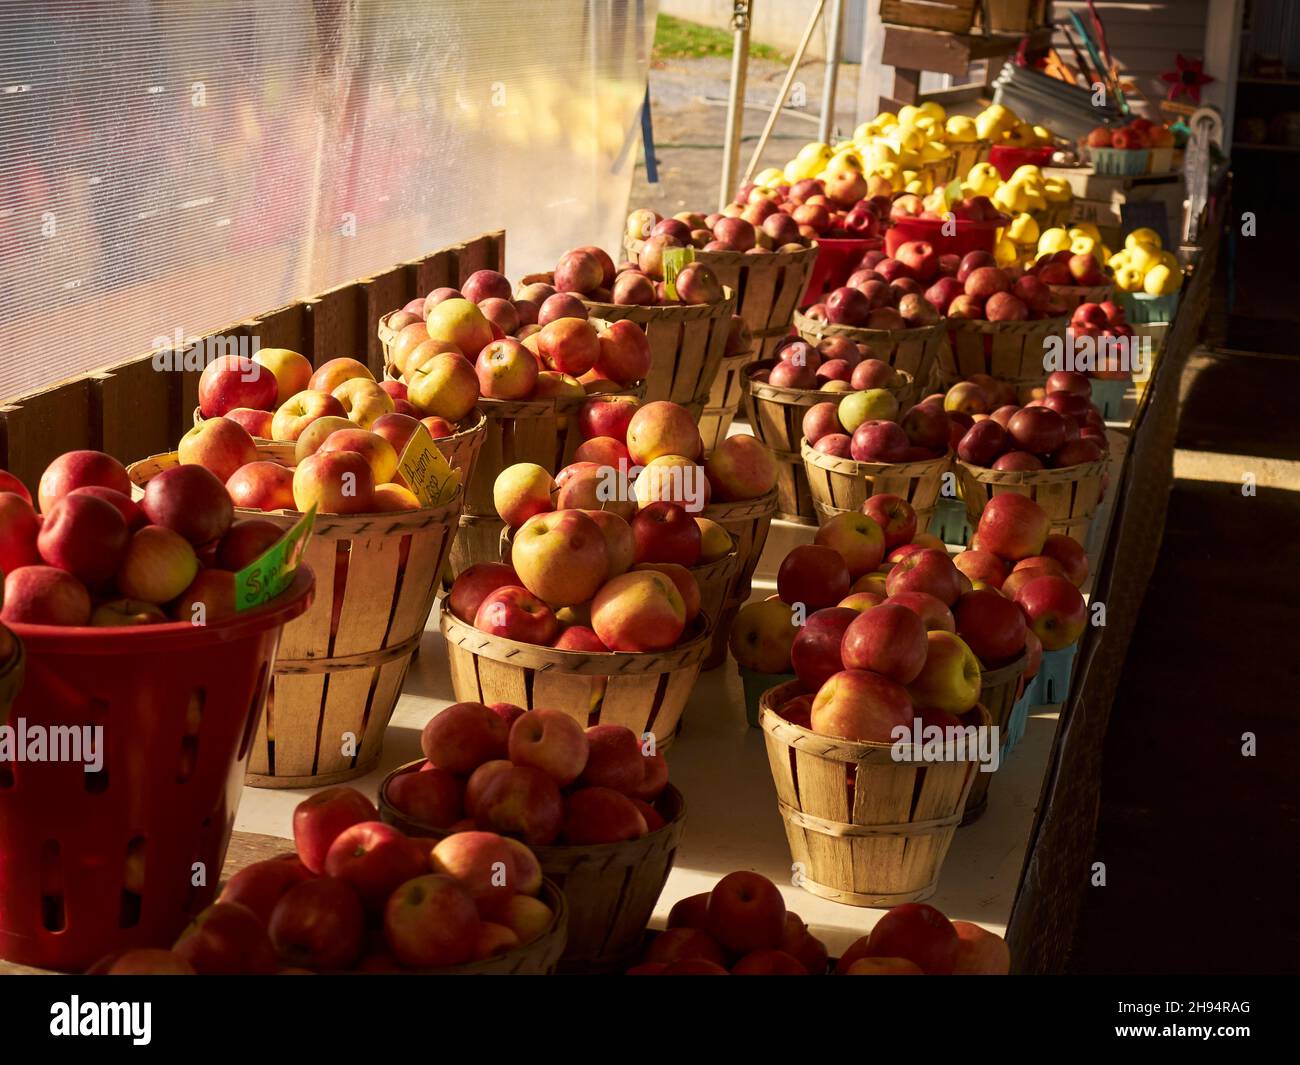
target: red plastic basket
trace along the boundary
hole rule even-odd
[[[989,161],[997,170],[1004,181],[1009,180],[1018,168],[1025,165],[1044,166],[1050,162],[1054,149],[1050,146],[1042,146],[1029,148],[995,145],[989,149]]]
[[[109,952],[138,947],[166,947],[215,893],[241,792],[250,744],[261,713],[282,626],[309,608],[315,579],[304,565],[284,594],[259,609],[197,627],[187,622],[115,629],[12,625],[26,649],[26,680],[12,708],[12,726],[102,726],[103,770],[90,774],[81,762],[24,760],[0,764],[0,957],[44,969],[83,970]]]
[[[892,257],[902,244],[914,241],[924,241],[930,243],[940,255],[953,254],[964,255],[969,252],[979,250],[992,252],[995,246],[997,230],[1006,224],[1008,220],[1004,217],[997,221],[979,222],[962,219],[954,219],[955,233],[949,236],[943,232],[944,220],[916,218],[902,219],[895,222],[885,235],[885,250]]]
[[[854,271],[865,252],[882,248],[883,240],[878,237],[866,238],[818,238],[819,251],[800,307],[805,308],[819,302],[831,291],[843,285]]]

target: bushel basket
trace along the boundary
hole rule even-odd
[[[1061,468],[1030,471],[999,471],[956,460],[955,465],[961,494],[966,506],[968,523],[975,530],[984,507],[993,496],[1006,492],[1027,495],[1041,506],[1050,520],[1052,532],[1067,534],[1081,543],[1086,543],[1090,524],[1103,495],[1108,456],[1096,462]]]
[[[820,452],[803,440],[801,454],[818,521],[822,523],[841,511],[859,511],[869,497],[879,494],[892,494],[907,501],[916,512],[918,529],[928,529],[938,503],[944,473],[950,469],[951,453],[931,459],[902,463],[861,462]]]

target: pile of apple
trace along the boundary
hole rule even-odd
[[[696,424],[684,407],[662,400],[643,405],[611,396],[584,408],[579,420],[591,431],[600,431],[581,445],[578,459],[554,478],[542,467],[525,463],[504,469],[494,485],[494,502],[500,518],[513,530],[509,564],[477,564],[460,575],[446,600],[454,615],[487,633],[564,650],[640,652],[665,650],[677,643],[700,611],[701,593],[691,567],[725,557],[733,548],[731,537],[718,523],[691,513],[713,498],[739,500],[761,497],[775,485],[776,469],[770,452],[752,436],[737,435],[724,440],[701,467],[702,443]]]
[[[553,287],[561,294],[580,304],[582,298],[599,303],[646,306],[677,306],[721,303],[726,297],[723,286],[712,269],[702,262],[687,263],[678,274],[674,283],[676,298],[670,298],[664,284],[663,253],[667,248],[692,246],[688,234],[684,241],[668,233],[660,233],[644,241],[636,261],[625,261],[615,267],[608,255],[598,249],[580,248],[567,251],[559,260],[552,275]],[[684,228],[685,224],[670,220]]]
[[[673,905],[667,918],[667,930],[654,936],[640,963],[628,970],[627,975],[825,975],[828,967],[827,949],[798,915],[788,910],[781,894],[771,880],[753,871],[736,871],[720,879],[711,891],[683,898]]]
[[[999,470],[1031,471],[1063,468],[1100,461],[1109,450],[1104,420],[1098,408],[1091,401],[1091,383],[1086,375],[1072,371],[1056,371],[1049,375],[1041,394],[1029,399],[1023,406],[1017,404],[1012,387],[990,378],[957,382],[944,395],[927,397],[921,405],[945,410],[953,425],[964,429],[954,448],[959,459],[972,465]]]
[[[1108,284],[1110,278],[1095,254],[1091,253],[1075,253],[1068,248],[1039,256],[1034,263],[1026,268],[1023,277],[1034,277],[1047,286],[1082,287],[1096,287]]]
[[[1122,357],[1123,351],[1114,343],[1107,347],[1106,341],[1122,342],[1126,344],[1135,343],[1133,330],[1128,322],[1124,306],[1108,299],[1100,303],[1087,302],[1079,305],[1072,314],[1069,331],[1075,337],[1088,336],[1097,341],[1096,364],[1087,376],[1105,380],[1129,380],[1132,375],[1132,363]]]
[[[940,256],[932,244],[921,240],[902,244],[893,258],[878,250],[867,251],[844,285],[831,291],[822,303],[811,305],[804,314],[810,318],[850,327],[886,331],[933,325],[939,322],[941,312],[925,295],[928,286],[945,271],[956,271],[960,262],[957,256]]]
[[[972,922],[949,920],[939,909],[924,903],[905,903],[892,908],[879,920],[870,933],[851,944],[837,961],[834,972],[841,975],[1008,975],[1010,970],[1010,951],[1004,939]]]
[[[1153,148],[1174,148],[1175,136],[1171,130],[1148,119],[1137,116],[1121,127],[1113,129],[1103,126],[1096,127],[1086,136],[1086,145],[1090,148],[1107,148],[1119,150],[1141,150]]]
[[[231,498],[221,480],[199,465],[177,466],[152,477],[139,503],[132,500],[132,485],[124,466],[103,452],[82,450],[58,456],[43,472],[38,489],[39,515],[25,487],[9,474],[0,472],[0,570],[4,575],[0,620],[22,624],[112,627],[214,619],[235,614],[235,574],[264,553],[284,532],[267,519],[235,520]]]
[[[639,208],[629,212],[624,233],[630,242],[645,242],[662,237],[668,240],[655,242],[661,247],[693,247],[699,250],[753,254],[806,250],[820,233],[813,226],[800,223],[792,214],[803,205],[784,199],[778,190],[751,187],[743,201],[739,198],[719,212],[708,214],[685,211],[666,219],[651,208]]]
[[[946,318],[986,320],[992,322],[1034,320],[1062,317],[1066,312],[1065,306],[1040,278],[999,267],[993,253],[977,250],[968,253],[959,260],[951,274],[943,273],[925,292],[925,296]]]
[[[742,185],[731,203],[722,208],[722,217],[747,221],[773,237],[775,250],[786,251],[824,239],[867,239],[880,237],[886,227],[890,201],[888,185],[879,185],[873,195],[868,180],[858,168],[846,166],[822,177],[811,177],[774,185],[754,183]],[[736,246],[733,234],[744,231],[728,225],[714,238],[730,246],[721,250],[748,250]]]
[[[371,800],[350,787],[332,787],[316,793],[295,807],[293,822],[295,851],[247,866],[229,879],[217,901],[199,914],[169,951],[129,951],[103,959],[90,971],[112,975],[153,972],[229,975],[352,971],[374,973],[449,967],[507,954],[537,939],[553,925],[554,913],[538,896],[543,882],[541,867],[534,853],[518,840],[484,831],[466,831],[438,840],[409,837],[381,820]]]
[[[530,846],[606,844],[638,839],[665,826],[666,821],[655,805],[668,785],[668,766],[662,754],[644,749],[641,739],[629,727],[609,724],[585,728],[563,711],[546,709],[525,710],[509,704],[456,703],[434,716],[422,731],[421,743],[427,762],[391,778],[384,799],[419,824],[455,833],[478,829],[519,839]]]
[[[899,419],[899,405],[895,396],[885,388],[875,387],[845,396],[839,403],[826,401],[807,408],[802,421],[802,434],[813,449],[822,453],[861,462],[894,464],[926,461],[942,457],[948,453],[953,434],[949,417],[942,407],[932,403],[919,404],[910,408]]]

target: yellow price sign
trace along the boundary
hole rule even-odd
[[[448,502],[454,497],[461,483],[461,471],[452,469],[434,442],[426,427],[421,425],[408,443],[399,460],[397,473],[425,507],[439,506]]]

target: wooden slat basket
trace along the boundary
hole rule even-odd
[[[763,496],[752,500],[710,503],[700,516],[717,522],[731,534],[735,543],[737,562],[727,589],[718,620],[713,629],[712,642],[704,668],[714,668],[725,660],[732,621],[739,609],[750,598],[753,577],[764,548],[778,501],[777,488],[773,489]]]
[[[585,727],[597,724],[622,724],[639,734],[654,733],[659,748],[667,749],[680,725],[682,715],[709,647],[709,632],[700,618],[676,647],[660,652],[583,652],[559,650],[488,635],[455,616],[444,603],[440,613],[440,629],[447,642],[453,688],[457,701],[508,702],[531,710],[539,707],[561,709]]]
[[[768,690],[760,700],[760,722],[793,862],[800,871],[799,885],[813,894],[845,904],[883,908],[927,898],[936,892],[943,864],[978,769],[975,759],[927,762],[912,758],[896,760],[893,744],[845,741],[821,735],[782,719],[775,709],[800,691],[797,681]],[[963,719],[963,725],[988,726],[988,712],[978,706]]]
[[[871,463],[833,456],[815,450],[804,440],[801,452],[811,495],[820,524],[841,511],[859,511],[863,503],[871,496],[884,493],[895,495],[909,502],[916,512],[918,528],[927,530],[938,503],[944,473],[950,469],[952,458],[950,453],[937,458],[905,463]]]
[[[1005,751],[1009,723],[1014,705],[1022,689],[1021,681],[1028,658],[1023,654],[1015,661],[994,669],[982,669],[979,702],[988,712],[992,723],[998,730],[998,744]],[[986,808],[988,793],[994,773],[979,771],[976,775],[967,798],[961,822],[962,827],[980,818]]]
[[[446,968],[421,970],[414,975],[457,976],[542,976],[555,974],[564,955],[573,913],[564,891],[551,877],[545,875],[539,897],[552,911],[554,916],[550,927],[533,941],[501,955]],[[407,831],[408,836],[419,834]]]
[[[828,336],[839,336],[866,347],[868,358],[875,358],[911,375],[919,392],[925,391],[932,383],[938,358],[946,333],[946,325],[919,326],[896,330],[877,330],[837,325],[796,313],[794,323],[800,336],[815,345]]]
[[[715,376],[708,400],[700,415],[699,428],[705,451],[710,453],[727,436],[731,425],[742,405],[745,391],[745,369],[757,359],[756,350],[752,349],[736,355],[724,358]]]
[[[249,763],[248,783],[258,787],[289,788],[326,786],[362,776],[378,764],[387,727],[439,587],[439,577],[456,533],[464,492],[440,507],[380,514],[318,515],[303,560],[317,576],[317,593],[310,610],[285,626],[263,717],[258,726]],[[177,461],[175,453],[139,461],[127,469],[137,487]],[[302,517],[297,511],[265,512],[236,508],[236,517],[266,519],[287,530]],[[259,456],[292,465],[292,445],[274,444],[259,447]]]
[[[681,792],[670,783],[655,804],[666,825],[639,839],[609,844],[532,846],[548,883],[554,882],[567,902],[567,940],[558,969],[567,973],[621,973],[640,953],[645,930],[674,862],[684,826],[685,806]],[[381,785],[378,802],[381,819],[412,836],[440,838],[448,834],[408,818],[386,800],[388,784],[400,773],[416,772],[423,763],[418,760],[393,771]]]
[[[939,384],[944,389],[974,374],[986,374],[1015,385],[1018,389],[1043,384],[1048,372],[1044,365],[1049,341],[1054,337],[1063,345],[1069,318],[1058,318],[1016,322],[993,322],[971,319],[948,319],[943,323],[947,332],[947,343],[941,344],[938,353]]]
[[[993,496],[1006,492],[1013,492],[1033,498],[1049,516],[1052,532],[1067,534],[1081,543],[1086,543],[1090,524],[1103,496],[1108,457],[1104,457],[1096,462],[1061,468],[1030,471],[999,471],[973,465],[958,459],[954,461],[960,492],[966,506],[968,521],[972,529],[976,529],[984,507]]]

